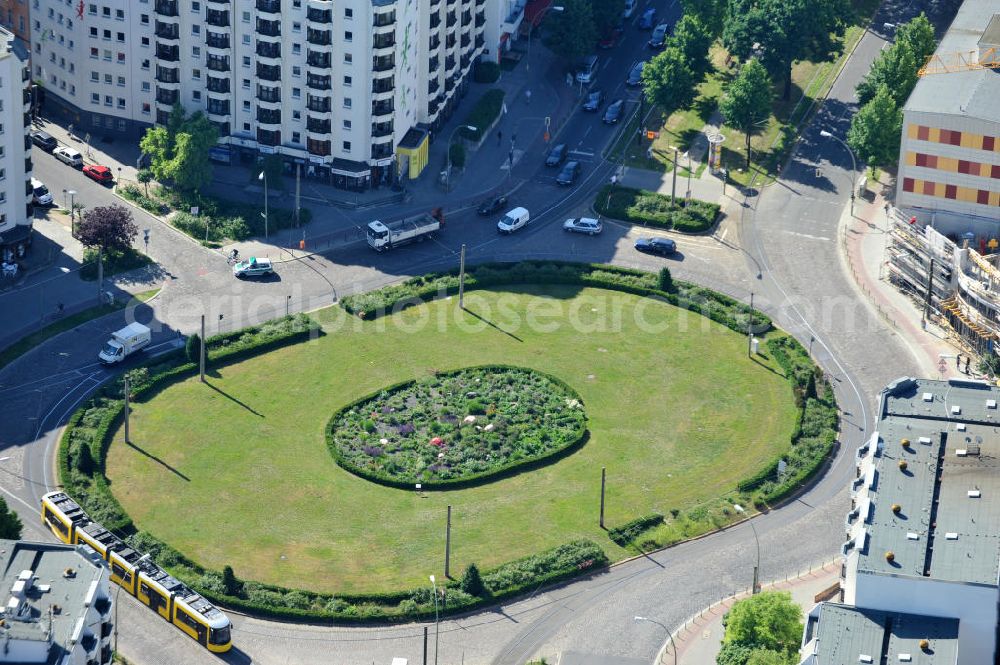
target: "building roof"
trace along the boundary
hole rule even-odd
[[[1000,409],[1000,389],[981,382],[902,379],[887,387],[877,427],[881,451],[874,459],[874,476],[866,479],[868,505],[867,543],[859,544],[859,572],[933,578],[939,580],[996,586],[1000,567]]]
[[[830,602],[820,604],[818,616],[810,616],[810,624],[807,628],[807,639],[816,639],[815,646],[816,662],[822,665],[857,665],[861,663],[892,663],[907,662],[913,665],[953,665],[957,662],[959,620],[863,609]],[[926,639],[929,643],[927,649],[921,649],[920,642]],[[909,654],[909,661],[903,658]]]
[[[5,610],[4,623],[0,630],[0,638],[29,641],[50,641],[56,645],[67,645],[75,630],[78,620],[85,616],[93,585],[100,582],[105,573],[103,566],[83,554],[83,550],[70,546],[6,540],[0,540],[0,599]],[[11,615],[9,604],[15,593],[15,584],[28,577],[28,570],[33,577],[21,601],[23,608],[22,620],[16,620]]]
[[[971,70],[929,74],[919,79],[904,107],[904,111],[927,112],[957,115],[989,121],[1000,122],[1000,71],[989,69]],[[965,0],[959,9],[950,27],[939,43],[936,53],[947,61],[952,54],[963,53],[967,55],[971,52],[976,57],[981,39],[989,43],[990,36],[984,34],[995,30],[991,17],[1000,12],[1000,0]]]

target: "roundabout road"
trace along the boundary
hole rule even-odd
[[[809,128],[781,180],[724,222],[714,236],[680,237],[676,261],[636,254],[631,243],[642,231],[612,222],[595,238],[564,234],[559,228],[564,218],[584,214],[594,189],[612,173],[611,164],[596,164],[587,179],[519,234],[498,239],[492,222],[469,215],[455,217],[438,240],[380,256],[361,246],[280,265],[278,279],[258,284],[235,283],[222,257],[192,244],[162,262],[172,276],[160,297],[136,310],[136,318],[156,325],[155,344],[174,344],[180,333],[194,333],[203,314],[211,332],[239,327],[280,314],[328,305],[337,297],[386,285],[405,276],[454,265],[463,242],[471,262],[525,258],[553,258],[612,263],[654,270],[667,264],[675,275],[746,300],[754,290],[756,303],[808,346],[831,378],[843,411],[841,445],[828,471],[800,498],[755,520],[761,544],[761,579],[782,577],[835,556],[842,540],[848,480],[853,474],[853,452],[870,428],[873,397],[889,379],[915,371],[916,364],[903,343],[858,298],[840,262],[838,227],[850,178],[842,146],[819,138],[821,124],[843,133],[855,86],[883,43],[876,35],[867,34],[831,92],[830,100]],[[605,573],[545,591],[489,611],[441,623],[440,663],[522,664],[535,653],[551,657],[568,650],[652,660],[664,636],[631,618],[642,614],[674,627],[712,602],[750,585],[755,546],[749,526],[745,524],[614,567]],[[0,371],[0,450],[0,489],[26,522],[26,538],[48,538],[38,524],[38,498],[56,485],[50,462],[61,426],[90,390],[110,377],[93,359],[105,334],[123,324],[125,314],[96,320],[51,340]],[[387,663],[397,655],[421,663],[424,625],[372,628],[331,627],[276,623],[233,615],[235,649],[222,660],[237,663]],[[127,596],[122,598],[130,611],[121,612],[121,652],[136,664],[213,663],[219,661]],[[555,188],[543,182],[532,182],[518,193],[534,210],[544,210]],[[885,8],[873,24],[905,20],[914,8]],[[817,163],[827,177],[815,178]]]

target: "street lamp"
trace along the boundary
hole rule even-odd
[[[269,234],[268,229],[269,216],[268,215],[268,187],[266,173],[263,169],[258,176],[258,180],[263,181],[264,185],[265,203],[265,209],[263,213],[265,224],[265,239],[267,239]]]
[[[850,154],[852,161],[852,170],[854,174],[851,187],[850,196],[850,209],[852,217],[854,216],[855,188],[859,180],[857,169],[856,159],[853,151],[847,143],[827,130],[820,130],[820,136],[826,138],[832,138],[844,146]]]
[[[760,545],[759,538],[754,525],[752,518],[748,518],[748,522],[752,530],[754,536],[756,547],[756,563],[753,570],[753,582],[752,593],[756,595],[759,591],[759,585],[758,580],[760,561]],[[736,512],[740,514],[746,514],[745,508],[738,504],[733,504],[733,507]]]
[[[71,228],[71,234],[75,239],[75,203],[74,198],[77,192],[74,190],[64,190],[69,194],[70,198],[70,206]]]
[[[115,609],[114,632],[114,652],[118,653],[117,647],[118,645],[118,603],[122,586],[119,585],[115,595]],[[138,569],[138,565],[143,561],[149,558],[152,554],[148,553],[141,556],[133,565],[133,569],[132,574],[135,574]]]
[[[451,160],[451,148],[455,132],[462,128],[467,129],[472,132],[477,132],[477,127],[470,125],[458,125],[450,133],[446,151],[447,153],[446,178],[447,176],[446,185],[446,190],[450,192]]]
[[[430,575],[429,578],[432,584],[434,597],[435,615],[435,642],[434,663],[437,665],[438,661],[438,649],[439,627],[439,615],[437,599],[438,595],[436,584],[436,580],[434,575]]]
[[[540,24],[545,14],[549,11],[564,12],[564,6],[549,6],[541,11],[537,17],[529,23],[528,40],[525,57],[526,63],[525,68],[526,72],[530,70],[530,53],[532,32],[536,22]]]
[[[676,647],[671,633],[663,623],[647,617],[639,616],[634,616],[634,622],[646,622],[655,624],[661,627],[667,634],[673,653],[674,665],[677,665],[678,659]]]

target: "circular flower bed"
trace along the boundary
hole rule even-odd
[[[584,440],[587,420],[579,396],[562,381],[541,373],[517,367],[486,366],[439,373],[389,388],[343,408],[332,417],[327,429],[329,449],[339,465],[358,475],[383,484],[404,488],[457,486],[468,484],[567,451]]]

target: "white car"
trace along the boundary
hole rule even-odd
[[[527,225],[530,216],[528,210],[522,207],[516,207],[508,212],[497,224],[498,232],[502,234],[509,234],[518,230]]]
[[[566,220],[563,225],[564,231],[582,233],[592,235],[596,235],[602,232],[603,227],[602,223],[598,219],[588,218],[572,218]]]
[[[59,146],[53,150],[52,154],[59,160],[70,166],[77,167],[82,167],[83,163],[82,155],[76,150],[70,147],[64,146]]]
[[[249,260],[240,262],[233,266],[233,273],[235,277],[240,278],[254,277],[267,275],[274,272],[272,263],[269,258],[263,258],[251,257]]]
[[[638,4],[637,0],[625,0],[625,7],[623,13],[624,18],[627,19],[631,18],[634,14],[636,10]]]

